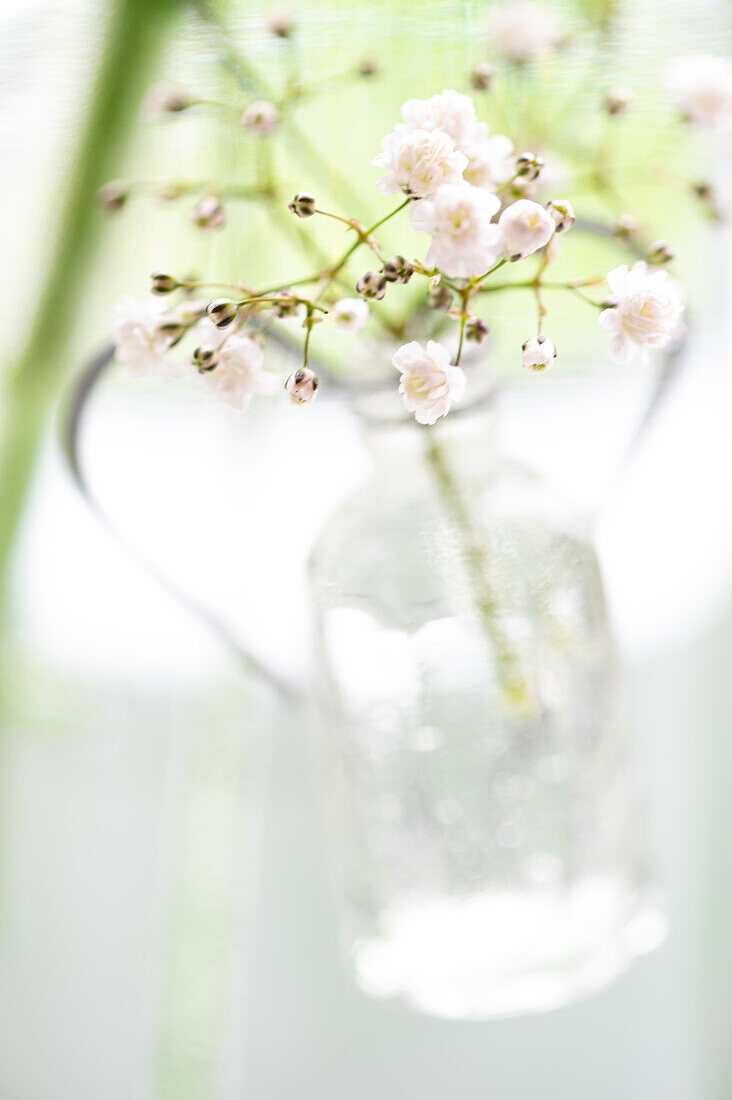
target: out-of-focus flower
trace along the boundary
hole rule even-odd
[[[206,196],[198,203],[191,213],[191,218],[196,226],[202,229],[214,229],[222,227],[225,222],[225,212],[223,206],[215,196]]]
[[[285,389],[289,395],[292,402],[297,405],[310,404],[317,395],[319,383],[318,375],[311,369],[307,367],[300,367],[289,376],[285,384]]]
[[[168,318],[162,311],[161,303],[154,301],[144,303],[126,295],[115,307],[115,317],[111,333],[117,360],[135,377],[149,377],[164,379],[173,377],[181,372],[181,365],[167,354],[179,334],[170,329],[163,330]]]
[[[266,22],[267,29],[273,34],[281,38],[288,38],[292,35],[295,24],[293,15],[287,8],[273,8],[267,13]]]
[[[425,261],[450,276],[465,278],[485,272],[503,251],[503,233],[491,220],[500,207],[499,197],[462,182],[442,186],[432,198],[418,203],[413,207],[411,218],[414,228],[432,235],[432,241]]]
[[[529,338],[522,346],[522,361],[525,368],[532,372],[540,372],[550,368],[553,364],[557,354],[554,343],[544,335]]]
[[[159,83],[150,88],[143,105],[144,114],[154,117],[183,112],[191,105],[192,99],[188,91],[183,87],[170,83]]]
[[[343,331],[350,333],[359,333],[368,322],[370,312],[367,303],[360,298],[345,298],[338,301],[333,308],[334,323]]]
[[[269,134],[278,126],[280,119],[280,114],[275,105],[267,101],[255,101],[245,109],[241,117],[241,125],[252,132],[261,135]]]
[[[703,128],[724,133],[732,128],[732,63],[729,59],[714,55],[700,53],[687,55],[674,59],[668,67],[667,82],[673,103],[691,123]]]
[[[392,360],[394,366],[401,374],[399,388],[406,410],[414,413],[416,421],[421,424],[432,425],[441,417],[446,415],[454,401],[459,401],[465,389],[466,377],[461,368],[451,364],[449,352],[437,341],[429,341],[425,347],[414,341],[401,346],[395,353]]]
[[[382,152],[371,163],[388,171],[377,183],[376,188],[381,194],[390,195],[401,191],[407,195],[422,198],[432,196],[442,184],[459,181],[468,163],[467,157],[458,150],[453,139],[446,133],[440,130],[410,129],[402,124],[382,140]]]
[[[468,143],[462,148],[468,159],[468,165],[463,174],[464,181],[493,193],[515,174],[514,146],[510,139],[504,135],[496,134],[476,143]]]
[[[561,25],[553,11],[543,5],[525,0],[518,0],[495,8],[490,17],[488,27],[492,43],[499,55],[514,63],[522,63],[541,53],[549,51],[558,45],[562,37]]]
[[[561,233],[567,231],[575,223],[576,217],[571,203],[567,200],[551,200],[546,204],[546,208],[555,223],[555,233]]]
[[[382,273],[368,271],[358,281],[356,285],[356,290],[363,298],[376,300],[380,300],[385,297],[387,280]]]
[[[245,411],[249,406],[252,396],[272,394],[279,386],[275,377],[263,369],[263,349],[249,337],[237,334],[228,337],[218,350],[218,361],[215,368],[200,375],[201,382],[208,391],[217,399],[240,411]]]
[[[603,97],[603,104],[607,112],[613,116],[628,112],[635,102],[635,93],[629,88],[619,85],[613,85],[605,90]]]
[[[555,231],[555,220],[541,204],[528,199],[520,199],[505,209],[501,215],[498,223],[504,235],[505,251],[507,257],[513,260],[524,258],[546,245]]]
[[[610,359],[619,364],[631,363],[638,356],[645,361],[651,348],[663,348],[674,342],[680,332],[684,307],[678,286],[665,271],[650,269],[644,261],[637,261],[630,270],[625,264],[608,273],[607,280],[610,288],[612,305],[599,314],[599,324],[612,335],[609,348]]]

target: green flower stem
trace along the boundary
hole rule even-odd
[[[67,356],[76,320],[80,311],[91,261],[100,233],[101,218],[95,199],[97,191],[118,166],[120,152],[137,118],[136,108],[168,30],[182,6],[180,0],[117,0],[111,11],[102,56],[86,122],[74,160],[75,170],[68,189],[55,246],[48,262],[45,283],[38,296],[36,314],[30,325],[28,339],[21,357],[7,368],[1,401],[3,421],[0,443],[0,601],[7,597],[8,568],[15,537],[48,416],[57,397],[68,367]]]
[[[524,717],[534,715],[537,705],[535,694],[523,671],[521,660],[502,627],[499,619],[500,609],[491,585],[486,550],[480,531],[474,522],[458,481],[452,472],[443,447],[438,440],[438,433],[433,427],[427,434],[426,457],[445,505],[461,537],[464,560],[473,585],[475,604],[489,642],[494,652],[498,674],[505,701],[514,713]]]

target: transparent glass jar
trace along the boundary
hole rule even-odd
[[[339,842],[345,942],[360,987],[379,997],[399,997],[425,1012],[458,1018],[481,1018],[554,1008],[600,987],[663,937],[663,917],[654,906],[635,813],[635,770],[622,735],[615,656],[599,568],[585,520],[537,478],[495,452],[485,411],[450,416],[430,430],[412,424],[372,431],[373,473],[323,531],[310,562],[317,628],[315,681],[335,803],[333,831]]]

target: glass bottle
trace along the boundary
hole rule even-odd
[[[413,424],[370,430],[373,473],[324,529],[312,556],[311,573],[315,604],[317,705],[335,795],[334,832],[339,847],[344,940],[359,986],[376,996],[399,997],[425,1012],[458,1018],[481,1018],[550,1009],[600,987],[663,937],[663,916],[654,908],[635,813],[635,771],[620,722],[618,677],[600,570],[586,520],[535,476],[496,452],[487,414],[473,409],[425,429]]]

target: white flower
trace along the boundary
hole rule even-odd
[[[432,198],[417,203],[412,210],[411,220],[416,229],[432,234],[432,242],[425,260],[449,276],[465,278],[484,273],[503,252],[503,236],[499,227],[490,221],[500,207],[499,197],[461,182],[442,186]]]
[[[555,223],[550,213],[540,204],[528,199],[520,199],[506,208],[501,215],[498,223],[504,235],[506,256],[512,259],[524,258],[546,245],[554,233]]]
[[[267,101],[255,101],[246,108],[241,117],[241,124],[244,128],[261,135],[269,133],[276,128],[280,120],[280,114],[275,105]]]
[[[465,389],[466,378],[462,368],[451,365],[448,351],[441,344],[430,340],[425,347],[414,341],[400,347],[393,356],[392,363],[401,373],[399,388],[406,409],[415,414],[416,422],[430,426],[447,414],[453,401],[459,401]]]
[[[401,114],[408,129],[430,131],[439,130],[451,137],[460,150],[466,144],[478,142],[487,137],[488,127],[486,123],[478,121],[472,97],[447,89],[425,100],[411,99],[404,102],[401,108]]]
[[[683,305],[678,287],[665,271],[649,268],[645,261],[637,261],[631,270],[625,264],[610,272],[607,277],[612,296],[613,306],[604,310],[599,317],[599,324],[612,335],[609,350],[612,361],[621,364],[631,363],[638,354],[644,361],[647,357],[649,348],[662,348],[672,343],[680,331]]]
[[[115,307],[116,316],[111,333],[117,360],[126,367],[134,377],[170,378],[181,372],[181,365],[167,355],[174,338],[160,328],[166,323],[167,317],[163,312],[164,306],[158,301],[141,302],[127,295]]]
[[[525,342],[522,348],[522,361],[525,368],[533,372],[540,372],[550,368],[553,364],[557,354],[554,343],[543,335],[531,338]]]
[[[211,393],[214,397],[240,411],[245,411],[254,395],[272,394],[278,387],[276,377],[262,369],[263,352],[260,346],[247,336],[235,334],[230,336],[220,348],[218,362],[214,369],[200,375],[200,381]]]
[[[192,332],[198,345],[210,346],[218,349],[227,338],[227,336],[234,333],[233,325],[236,319],[235,317],[229,325],[219,328],[207,314],[199,320]]]
[[[732,129],[732,63],[728,58],[701,53],[678,57],[669,64],[667,75],[667,83],[674,105],[693,123],[704,128],[719,131]]]
[[[558,44],[562,36],[560,23],[552,11],[541,4],[519,0],[494,9],[489,20],[489,33],[492,37],[494,47],[501,56],[515,63],[522,63],[539,53],[550,50]]]
[[[475,186],[494,192],[514,175],[516,170],[513,143],[505,135],[494,135],[481,141],[464,145],[463,150],[468,159],[468,165],[463,174],[465,181]]]
[[[452,138],[442,131],[412,130],[402,124],[382,140],[383,152],[373,159],[371,164],[388,169],[387,173],[377,182],[376,187],[381,194],[389,195],[402,191],[409,195],[420,197],[430,196],[443,184],[458,181],[468,163],[466,157],[457,148]]]
[[[368,321],[370,312],[368,304],[362,298],[344,298],[335,303],[333,310],[334,321],[338,328],[349,333],[358,333],[364,328]]]

